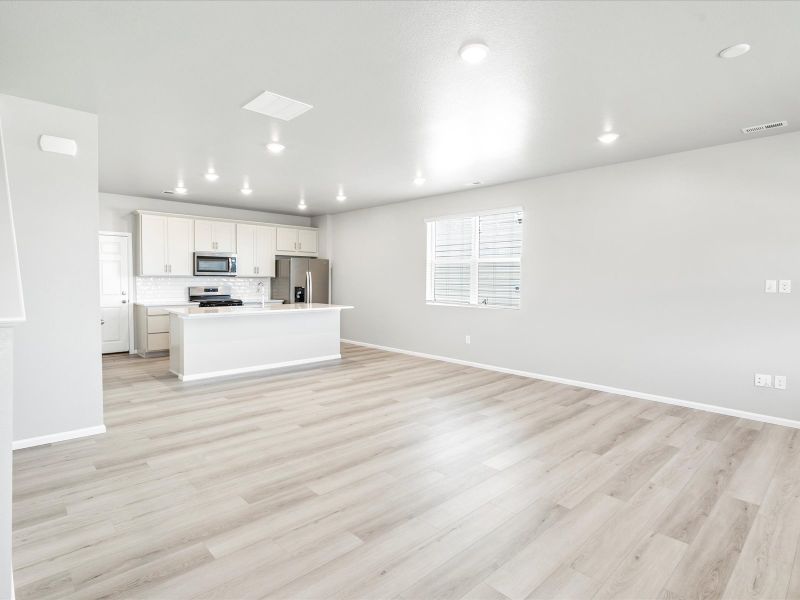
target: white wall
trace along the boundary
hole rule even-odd
[[[0,600],[5,600],[13,596],[12,537],[12,469],[13,412],[13,326],[22,322],[25,316],[11,200],[8,186],[2,128],[2,120],[0,117],[0,280],[3,286],[0,302]]]
[[[0,600],[6,600],[12,596],[13,577],[12,556],[12,424],[13,412],[12,407],[13,355],[13,330],[9,327],[5,327],[0,321]]]
[[[16,441],[102,425],[102,399],[100,326],[98,310],[98,196],[97,120],[95,115],[0,94],[0,115],[3,125],[10,193],[14,203],[14,213],[27,321],[17,326],[15,333],[14,388],[14,437]],[[79,153],[75,157],[43,152],[38,149],[38,138],[43,133],[77,139]]]
[[[99,193],[99,210],[100,230],[119,232],[134,232],[134,217],[133,212],[137,210],[147,210],[201,216],[303,226],[310,226],[310,217],[290,215],[251,210],[247,210],[177,201],[107,193]]]
[[[800,310],[800,132],[339,214],[333,217],[333,302],[356,306],[342,315],[344,338],[790,419],[800,420]],[[520,205],[525,208],[522,309],[510,311],[425,305],[425,217]],[[788,375],[788,391],[753,387],[754,372]],[[795,294],[764,294],[764,279],[794,279]]]

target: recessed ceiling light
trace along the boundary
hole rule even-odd
[[[726,48],[719,52],[718,56],[725,59],[735,58],[743,55],[750,51],[751,47],[748,43],[740,43]]]
[[[302,210],[306,210],[307,206],[302,200],[298,205],[298,209]]]
[[[414,184],[420,186],[418,185],[423,185],[426,181],[427,180],[423,177],[419,176],[414,179]]]
[[[472,64],[476,64],[485,60],[489,53],[489,47],[482,43],[468,43],[461,47],[459,53],[463,61]]]
[[[242,187],[240,191],[242,194],[247,196],[251,195],[253,191],[250,187],[248,182],[245,182]]]
[[[219,176],[215,171],[214,168],[209,168],[207,172],[206,172],[204,176],[207,181],[213,182],[218,180]]]
[[[342,202],[346,200],[347,198],[346,194],[340,193],[336,196],[336,200]]]
[[[619,138],[619,134],[612,132],[608,132],[601,135],[596,138],[602,143],[607,144],[611,144]]]
[[[188,192],[187,188],[186,188],[181,185],[175,187],[173,191],[177,194],[184,195],[188,193]]]
[[[278,142],[271,142],[266,145],[266,147],[271,153],[275,154],[279,154],[283,152],[286,146]]]

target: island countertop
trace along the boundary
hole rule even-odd
[[[297,304],[267,304],[263,306],[244,306],[212,307],[186,306],[164,307],[165,311],[181,319],[212,318],[259,315],[271,315],[341,310],[354,308],[350,306],[316,303],[309,304],[299,303]]]

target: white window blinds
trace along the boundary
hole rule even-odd
[[[440,218],[428,221],[428,245],[427,254],[428,264],[427,301],[432,303],[517,308],[520,302],[521,259],[522,249],[522,222],[523,214],[521,209],[507,209],[496,212]]]

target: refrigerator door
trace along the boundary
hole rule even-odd
[[[310,275],[311,293],[307,295],[311,302],[327,304],[329,301],[329,261],[326,259],[308,259],[308,267]]]
[[[308,298],[308,282],[309,262],[308,258],[294,257],[290,259],[290,288],[289,292],[290,298],[289,303],[302,302],[306,302]]]

